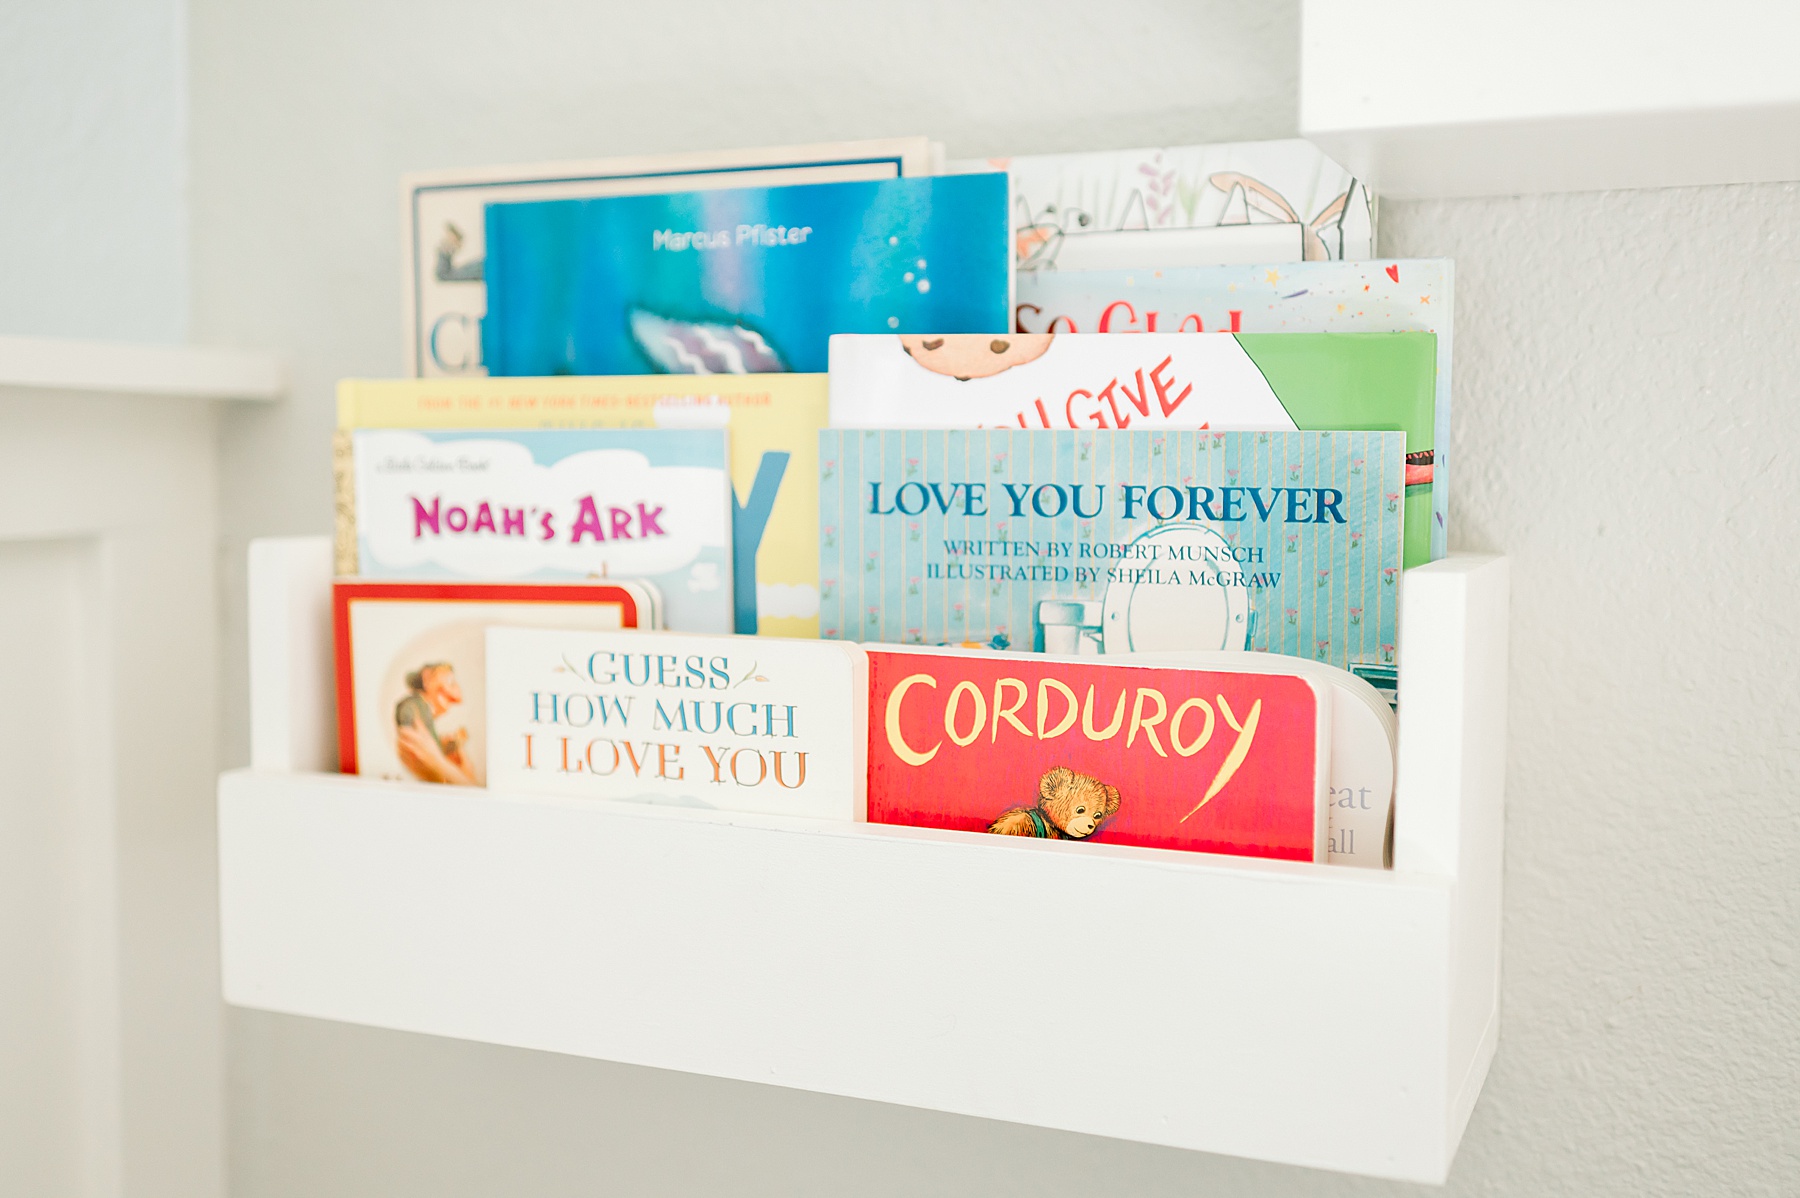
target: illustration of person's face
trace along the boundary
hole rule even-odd
[[[423,671],[421,678],[423,694],[435,713],[441,715],[450,707],[463,701],[463,696],[453,668],[447,665],[429,667]]]
[[[995,336],[988,334],[906,335],[900,337],[901,345],[909,355],[927,369],[962,381],[993,376],[1009,368],[1035,360],[1048,350],[1053,338],[1053,333]]]

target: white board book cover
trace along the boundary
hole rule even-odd
[[[1375,202],[1365,185],[1303,138],[1280,140],[970,160],[949,164],[952,171],[1006,170],[1012,178],[1015,261],[1017,270],[1147,268],[1370,258],[1375,252]]]
[[[1454,309],[1454,263],[1449,258],[1184,267],[1148,270],[1053,270],[1021,272],[1016,279],[1015,331],[1021,333],[1164,333],[1173,332],[1276,333],[1369,333],[1430,332],[1437,338],[1432,471],[1432,559],[1441,558],[1447,550]]]
[[[536,581],[643,578],[658,587],[665,626],[681,631],[726,633],[733,628],[731,502],[724,429],[392,430],[363,429],[352,432],[357,573],[365,578]]]
[[[750,637],[493,628],[488,636],[488,725],[491,737],[490,786],[517,792],[618,800],[821,819],[861,820],[865,814],[867,659],[860,647],[846,643]]]
[[[812,183],[876,180],[933,173],[935,146],[922,136],[878,140],[446,170],[404,175],[401,184],[401,211],[406,374],[417,377],[482,375],[480,323],[487,310],[485,280],[485,211],[487,204]]]

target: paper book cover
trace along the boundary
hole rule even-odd
[[[1011,324],[1011,277],[1006,228],[1007,177],[998,173],[493,205],[487,209],[487,314],[482,326],[484,358],[492,375],[823,372],[830,333],[932,330],[1003,333]]]
[[[835,427],[876,428],[1024,427],[1028,428],[1397,430],[1406,433],[1406,565],[1431,561],[1435,492],[1432,476],[1437,427],[1436,346],[1432,333],[1245,333],[1226,336],[1155,332],[1126,338],[1095,333],[1015,334],[998,338],[953,335],[839,336],[832,338],[830,423]]]
[[[1250,649],[1307,657],[1354,671],[1394,669],[1402,540],[1403,434],[1388,432],[1039,431],[992,429],[821,432],[821,618],[824,637],[926,645],[966,644],[1070,654]]]
[[[496,628],[489,635],[488,723],[493,735],[491,785],[513,791],[845,820],[863,819],[867,662],[859,647],[820,641]]]
[[[493,429],[727,427],[732,482],[734,627],[737,632],[809,638],[818,636],[817,431],[826,425],[827,379],[821,374],[568,376],[541,378],[485,378],[402,380],[344,380],[338,387],[338,428]],[[354,572],[354,503],[340,501],[340,544],[351,548],[349,572]],[[346,462],[339,472],[345,488],[351,488]]]
[[[486,784],[490,745],[485,722],[487,679],[484,633],[488,626],[504,624],[575,629],[635,628],[649,625],[650,590],[640,582],[554,584],[438,582],[372,582],[340,579],[333,584],[332,600],[340,761],[341,772],[382,778],[480,786]]]
[[[1328,708],[1310,680],[1288,673],[1223,672],[1174,667],[869,646],[868,818],[870,822],[1309,861],[1326,860],[1326,772],[1330,732]]]
[[[951,170],[1005,170],[1012,176],[1015,259],[1019,270],[1149,268],[1370,258],[1374,256],[1376,205],[1366,186],[1304,139],[1000,158],[951,163]]]
[[[480,323],[486,311],[485,258],[485,208],[490,203],[589,198],[602,196],[882,179],[933,174],[933,146],[923,137],[447,170],[406,175],[401,184],[404,318],[406,333],[406,374],[424,377],[486,374],[480,355]]]
[[[1424,486],[1431,496],[1431,559],[1441,558],[1447,550],[1454,285],[1454,263],[1446,259],[1295,262],[1283,265],[1191,267],[1142,271],[1054,270],[1021,273],[1016,280],[1015,332],[1087,333],[1224,332],[1234,333],[1425,332],[1435,335],[1436,359],[1432,433],[1428,444],[1409,445],[1409,504]],[[1409,528],[1423,527],[1415,511]]]
[[[1331,727],[1327,798],[1327,863],[1365,868],[1384,868],[1391,865],[1392,803],[1396,768],[1397,726],[1393,710],[1373,685],[1346,671],[1301,657],[1221,651],[1133,655],[1112,659],[1217,671],[1290,672],[1313,680],[1317,694],[1329,705]]]
[[[644,578],[660,589],[667,626],[683,631],[730,632],[734,618],[731,567],[731,500],[724,431],[715,429],[486,430],[355,430],[351,434],[358,575],[373,579],[566,580],[588,578]]]

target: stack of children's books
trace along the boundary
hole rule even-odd
[[[1453,270],[1448,260],[1377,260],[1375,197],[1306,141],[1279,141],[951,162],[927,139],[910,139],[433,173],[403,180],[405,379],[346,379],[338,390],[335,623],[342,769],[364,775],[537,793],[1377,867],[1391,860],[1400,573],[1445,553]]]

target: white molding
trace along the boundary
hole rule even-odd
[[[253,762],[219,780],[222,977],[225,1000],[241,1006],[725,1077],[1190,1149],[1412,1181],[1443,1182],[1496,1048],[1508,585],[1505,560],[1456,557],[1407,571],[1402,599],[1402,690],[1418,697],[1401,716],[1395,869],[1383,871],[409,784],[316,773],[330,763],[330,544],[323,538],[258,543],[251,554]]]
[[[263,401],[279,399],[287,385],[285,364],[273,355],[246,350],[29,336],[0,336],[0,388],[73,390],[93,393]]]
[[[1616,4],[1570,4],[1563,0],[1515,0],[1505,5],[1429,0],[1303,0],[1299,120],[1302,134],[1380,193],[1393,198],[1475,196],[1800,180],[1800,72],[1793,67],[1793,47],[1800,42],[1800,6],[1719,0],[1699,10],[1677,0],[1642,0],[1625,12]]]

